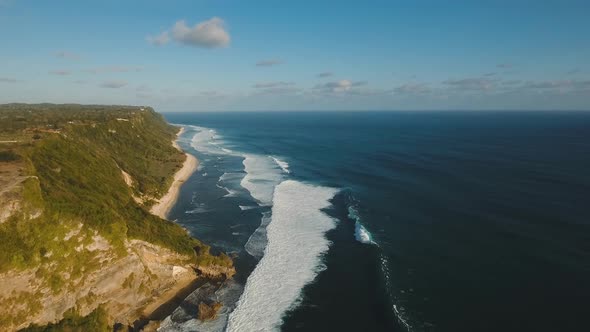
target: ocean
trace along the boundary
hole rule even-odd
[[[187,127],[178,144],[201,161],[200,169],[185,183],[170,216],[216,250],[233,254],[238,272],[235,278],[239,299],[220,325],[232,331],[584,331],[590,311],[590,112],[435,112],[274,112],[164,113],[169,122]],[[194,319],[174,326],[181,330],[196,330]]]

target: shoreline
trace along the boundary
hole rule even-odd
[[[142,329],[151,322],[157,322],[157,326],[167,316],[171,314],[173,310],[171,307],[176,308],[182,301],[188,295],[206,281],[193,273],[182,278],[176,282],[169,288],[141,309],[142,315],[133,323],[133,327],[137,329]],[[198,159],[194,156],[182,150],[177,142],[178,138],[184,133],[185,128],[181,127],[172,143],[172,146],[185,154],[186,158],[181,169],[174,174],[174,179],[167,192],[157,202],[150,210],[151,213],[163,219],[167,219],[168,214],[178,199],[182,184],[197,170],[199,163]]]
[[[132,325],[134,329],[141,330],[149,324],[155,324],[159,325],[165,318],[172,314],[174,310],[180,306],[187,296],[200,287],[210,281],[193,275],[191,276],[186,276],[179,281],[164,292],[155,300],[142,308],[140,317],[134,321]]]
[[[172,141],[172,145],[178,150],[185,153],[186,158],[180,170],[175,173],[173,182],[169,188],[167,193],[159,199],[157,203],[150,209],[151,213],[163,219],[167,219],[168,214],[176,202],[177,201],[182,184],[197,170],[199,163],[198,159],[194,156],[188,153],[183,151],[177,143],[177,140],[184,131],[184,127],[181,127],[177,134],[176,139]]]

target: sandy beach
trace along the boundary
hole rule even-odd
[[[178,198],[180,188],[185,181],[196,171],[199,164],[197,158],[190,154],[185,153],[186,157],[187,157],[182,167],[174,176],[174,180],[168,191],[150,210],[151,213],[165,219]],[[175,140],[171,142],[173,146],[180,151],[182,150]],[[177,138],[185,131],[183,126],[177,134]]]

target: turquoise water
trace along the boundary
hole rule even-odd
[[[202,167],[182,188],[180,200],[171,215],[194,234],[220,250],[235,253],[239,272],[237,279],[246,289],[230,318],[229,330],[250,329],[370,331],[547,331],[584,329],[590,295],[590,135],[590,113],[576,112],[262,112],[254,113],[166,113],[169,122],[189,125],[180,145],[198,156]]]

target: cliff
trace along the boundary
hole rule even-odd
[[[230,277],[234,272],[231,260],[225,255],[215,256],[209,255],[209,247],[191,237],[178,225],[149,213],[150,206],[167,192],[176,171],[181,168],[186,156],[170,144],[179,129],[166,123],[161,116],[148,107],[59,105],[44,104],[38,105],[10,104],[0,106],[0,253],[0,329],[9,331],[24,328],[32,324],[73,324],[75,317],[92,317],[91,322],[104,322],[109,329],[116,323],[128,325],[148,313],[146,308],[152,308],[200,275],[211,277]]]

